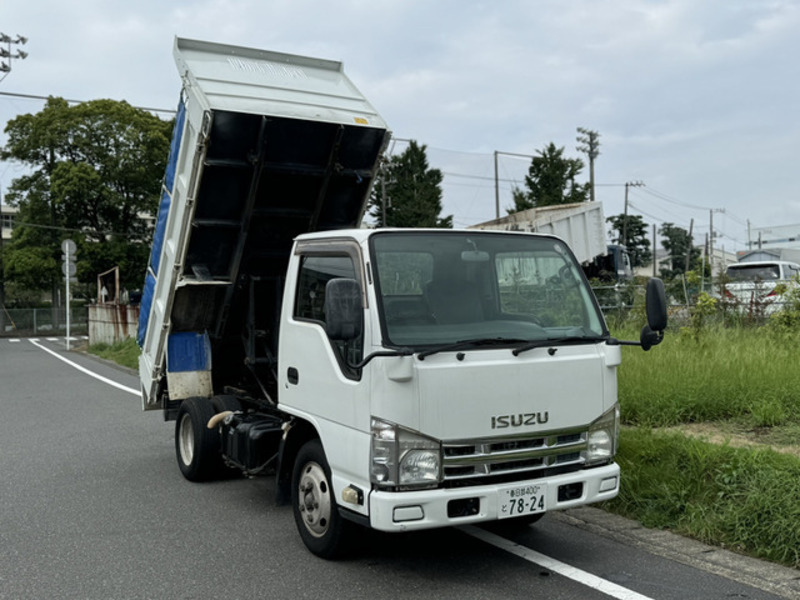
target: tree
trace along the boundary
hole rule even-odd
[[[622,214],[609,217],[606,220],[611,226],[610,234],[612,242],[616,244],[622,244],[622,233],[625,228],[626,241],[625,245],[630,255],[632,268],[639,267],[648,264],[652,259],[651,245],[647,235],[648,226],[640,215],[627,215],[627,226],[625,226],[626,215]]]
[[[583,160],[563,157],[564,147],[558,148],[551,142],[547,147],[537,152],[532,161],[525,179],[527,189],[523,192],[516,187],[513,192],[514,208],[507,211],[511,213],[538,207],[588,201],[590,190],[590,184],[578,184],[574,181],[584,168]]]
[[[403,153],[390,157],[384,165],[380,180],[375,185],[369,203],[371,210],[370,214],[376,221],[377,227],[419,227],[452,228],[452,215],[443,218],[439,216],[442,210],[442,197],[441,184],[443,177],[440,170],[430,168],[428,164],[425,145],[419,145],[413,139]]]
[[[62,279],[60,242],[67,237],[78,243],[78,280],[87,284],[93,284],[97,274],[116,265],[120,265],[121,285],[135,287],[140,286],[146,266],[149,244],[148,223],[141,216],[155,214],[168,152],[172,124],[124,102],[97,100],[70,106],[64,99],[51,97],[39,113],[22,115],[8,122],[5,131],[9,141],[0,151],[1,159],[17,161],[27,167],[28,173],[13,181],[6,196],[8,203],[19,208],[18,225],[4,255],[6,277],[28,287],[44,289],[51,285],[54,295]]]
[[[695,265],[700,257],[700,251],[694,247],[692,239],[686,230],[671,223],[664,223],[659,230],[659,234],[663,237],[662,245],[669,254],[670,258],[670,269],[662,268],[660,271],[662,278],[669,279],[685,273],[686,269],[686,261],[687,253],[689,253],[689,264],[690,270]]]

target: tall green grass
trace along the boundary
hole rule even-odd
[[[710,421],[746,417],[756,426],[773,426],[800,419],[800,370],[797,365],[800,354],[800,335],[779,334],[767,328],[738,328],[709,327],[698,331],[690,329],[668,331],[662,344],[647,352],[635,347],[623,347],[623,362],[619,370],[619,394],[623,423],[657,427],[689,422]],[[630,330],[616,333],[621,338],[635,336]]]
[[[800,567],[800,463],[795,457],[779,454],[771,450],[738,449],[687,438],[677,433],[665,433],[642,428],[622,430],[620,452],[617,457],[623,473],[623,483],[619,497],[606,504],[607,509],[638,520],[647,527],[664,528],[711,543],[791,566]]]
[[[133,369],[138,368],[138,358],[140,354],[140,350],[136,342],[133,338],[129,338],[111,345],[103,343],[93,344],[88,347],[88,352],[126,367]]]

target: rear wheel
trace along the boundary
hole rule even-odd
[[[292,486],[292,502],[295,521],[300,535],[307,548],[314,554],[323,558],[333,558],[341,554],[344,549],[345,533],[349,524],[340,517],[331,485],[330,470],[320,440],[311,440],[300,449],[293,469]]]
[[[211,399],[198,397],[186,399],[182,402],[177,417],[175,433],[176,454],[180,469],[185,478],[191,481],[205,481],[218,476],[223,466],[220,449],[220,436],[217,428],[211,430],[207,428],[208,421],[214,416],[215,412]]]

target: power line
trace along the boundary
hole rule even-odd
[[[447,176],[471,179],[490,181],[494,182],[496,178],[488,176],[473,175],[442,171],[442,174]],[[501,178],[497,180],[506,183],[516,183],[516,179],[509,179]]]
[[[127,234],[110,231],[98,231],[76,228],[71,228],[59,226],[37,224],[33,223],[21,222],[14,220],[13,227],[15,229],[19,227],[27,227],[60,231],[83,233],[89,235],[118,236],[116,237],[136,238],[141,236],[134,234]]]
[[[45,101],[52,97],[57,97],[55,96],[47,96],[0,91],[0,96],[4,96],[20,98],[41,100]],[[141,110],[145,110],[150,112],[163,113],[174,115],[177,111],[173,109],[172,110],[131,105],[134,107]],[[80,100],[61,98],[69,104],[81,104],[88,101]]]

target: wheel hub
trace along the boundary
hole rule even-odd
[[[180,425],[178,443],[181,460],[186,465],[190,465],[193,459],[194,453],[194,437],[190,415],[184,413]]]
[[[299,509],[303,517],[303,521],[308,531],[316,537],[322,537],[327,531],[330,523],[331,507],[330,489],[323,469],[319,464],[312,462],[305,466],[299,484],[299,493],[298,497]]]

